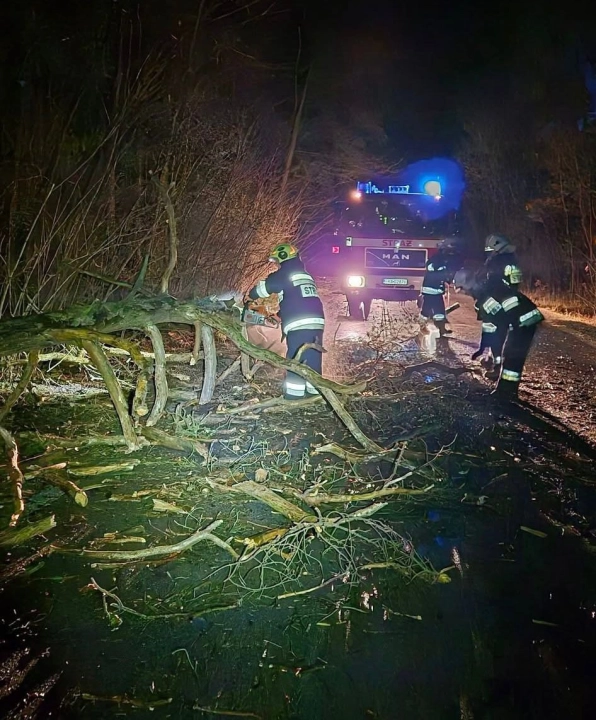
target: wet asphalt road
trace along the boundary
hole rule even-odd
[[[546,319],[540,327],[529,357],[520,391],[520,398],[537,411],[553,418],[568,429],[571,436],[576,435],[596,447],[596,320],[579,321],[554,312],[543,310]],[[341,292],[330,253],[324,251],[306,261],[307,268],[315,274],[326,313],[324,374],[338,380],[350,376],[349,357],[356,344],[394,348],[396,361],[412,365],[428,360],[420,354],[414,341],[418,328],[418,312],[414,302],[402,304],[374,300],[369,319],[365,322],[349,319],[345,297]],[[480,325],[476,319],[471,298],[451,293],[450,302],[458,301],[462,306],[449,316],[453,336],[444,345],[440,360],[450,365],[467,365],[476,368],[476,378],[482,378],[480,365],[471,361],[470,356],[477,349],[480,336]],[[285,355],[278,330],[251,329],[251,341]]]
[[[546,320],[541,324],[529,357],[519,395],[524,402],[558,421],[567,427],[571,435],[576,434],[596,447],[596,320],[579,321],[554,312],[543,310]],[[415,364],[428,359],[418,354],[415,343],[411,339],[416,333],[417,310],[414,303],[403,304],[374,301],[370,317],[366,322],[355,321],[347,317],[347,305],[336,278],[330,275],[318,280],[326,311],[325,345],[327,349],[326,366],[328,374],[341,375],[343,347],[346,342],[370,342],[371,338],[395,334],[395,347],[411,350],[406,356],[408,364]],[[471,361],[470,356],[477,349],[480,336],[480,325],[476,319],[471,298],[452,294],[449,302],[460,301],[461,307],[449,316],[453,336],[446,342],[445,354],[448,364],[472,365],[480,370],[479,364]]]

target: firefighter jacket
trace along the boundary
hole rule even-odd
[[[443,253],[439,251],[426,263],[426,272],[423,278],[421,290],[421,295],[445,295],[446,284],[451,278],[451,273],[449,269],[449,258]]]
[[[517,261],[515,253],[511,252],[505,252],[489,257],[486,262],[486,270],[488,279],[496,278],[500,279],[512,287],[518,287],[522,280],[523,275]]]
[[[484,284],[475,300],[475,306],[478,318],[483,324],[483,332],[491,332],[490,328],[491,324],[495,331],[499,328],[516,328],[528,327],[539,323],[544,319],[542,314],[533,301],[514,287],[509,286],[504,280],[493,279]]]
[[[292,331],[309,329],[322,331],[325,323],[323,307],[313,278],[305,269],[301,260],[296,257],[282,263],[278,269],[256,285],[248,294],[251,299],[265,298],[275,293],[279,296],[279,314],[282,324],[282,329],[284,336]]]

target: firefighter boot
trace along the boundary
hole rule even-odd
[[[448,336],[452,334],[452,330],[446,328],[446,321],[444,320],[435,320],[435,325],[436,325],[440,332],[440,337],[442,338],[446,336]]]
[[[504,380],[500,380],[495,388],[490,395],[499,401],[507,403],[516,401],[518,397],[518,391],[519,387],[518,383]]]

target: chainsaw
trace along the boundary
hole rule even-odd
[[[244,305],[241,316],[241,322],[246,325],[267,327],[270,328],[278,328],[280,323],[278,318],[261,311],[261,308],[254,306],[250,303]]]

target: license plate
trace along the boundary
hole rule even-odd
[[[403,278],[385,278],[387,279],[383,279],[383,284],[386,285],[408,285],[408,280]]]

